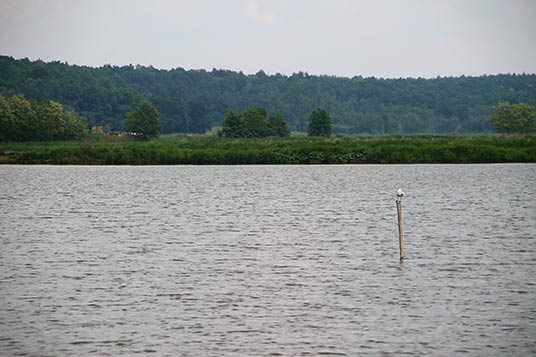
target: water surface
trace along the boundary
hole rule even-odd
[[[536,165],[473,165],[351,166],[174,166],[168,167],[0,166],[0,355],[131,355],[135,353],[169,356],[346,355],[366,354],[421,355],[527,355],[536,353]],[[400,186],[407,192],[403,201],[408,259],[399,265],[394,196]]]

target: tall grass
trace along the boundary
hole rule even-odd
[[[158,164],[197,164],[201,165],[214,164],[354,164],[375,163],[379,164],[396,163],[489,163],[512,162],[536,162],[536,136],[421,136],[347,137],[317,138],[303,137],[251,139],[233,139],[199,135],[167,135],[151,141],[131,141],[119,138],[92,140],[81,142],[0,143],[0,163],[37,164],[125,164],[137,165]]]

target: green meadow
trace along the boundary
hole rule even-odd
[[[237,139],[205,135],[166,135],[146,142],[116,137],[93,138],[80,141],[15,143],[0,143],[0,164],[65,164],[88,165],[165,165],[182,164],[205,165],[272,164],[405,164],[428,163],[499,163],[536,162],[536,136],[510,136],[494,135],[472,136],[378,136],[363,137],[347,136],[325,138],[300,136],[292,136],[287,138]]]

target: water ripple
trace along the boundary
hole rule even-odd
[[[68,355],[257,356],[451,355],[536,355],[536,165],[455,165],[349,166],[115,167],[43,166],[0,166],[0,351],[0,355]],[[408,195],[404,202],[408,260],[399,264],[393,193],[401,186]]]

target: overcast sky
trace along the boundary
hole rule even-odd
[[[536,73],[536,0],[325,0],[177,0],[173,1],[109,0],[0,0],[0,54],[35,59],[66,61],[70,63],[97,66],[105,64],[137,64],[152,65],[158,68],[222,68],[254,73],[261,69],[269,73],[289,74],[300,71],[343,76],[424,77],[505,73]]]

